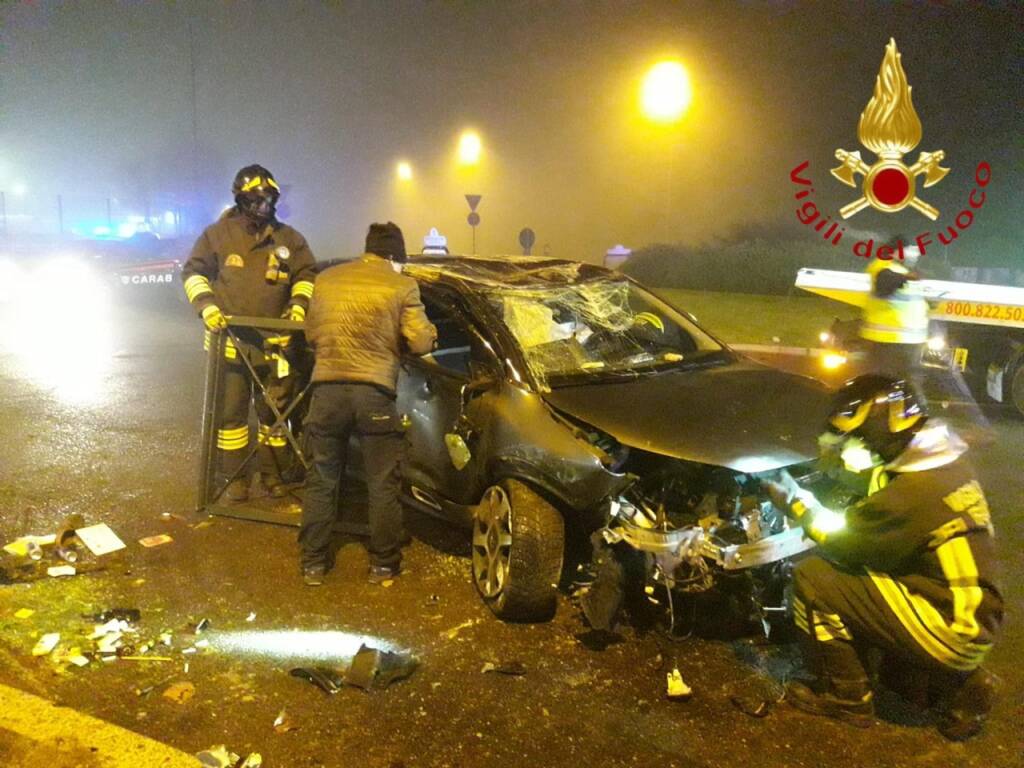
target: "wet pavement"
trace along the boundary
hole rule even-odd
[[[356,540],[344,544],[325,586],[313,590],[300,584],[294,529],[219,518],[208,520],[194,514],[203,360],[200,323],[174,301],[118,305],[97,325],[33,331],[39,349],[0,342],[4,404],[0,435],[0,540],[53,531],[71,511],[110,525],[127,544],[126,550],[95,560],[92,572],[0,587],[0,682],[192,753],[222,743],[241,756],[258,750],[269,768],[311,766],[665,765],[670,766],[1023,766],[1024,671],[1014,662],[1024,654],[1022,579],[1024,575],[1024,421],[1001,409],[990,410],[998,440],[976,456],[1000,540],[1008,614],[1005,635],[991,656],[991,667],[1006,685],[985,735],[965,745],[949,744],[919,715],[888,694],[880,698],[880,721],[867,732],[814,719],[780,705],[761,720],[744,715],[730,701],[735,695],[772,689],[771,680],[792,671],[793,645],[689,638],[671,643],[657,632],[625,628],[614,638],[596,642],[565,595],[553,622],[535,625],[502,624],[489,614],[470,584],[467,537],[413,512],[404,574],[389,587],[366,584],[367,554]],[[81,669],[30,655],[41,633],[73,634],[89,624],[81,616],[115,606],[140,608],[141,637],[172,633],[165,661],[95,661]],[[421,665],[412,677],[377,692],[346,688],[331,696],[287,673],[298,665],[344,666],[362,642],[415,654]],[[0,765],[91,765],[80,760],[62,763],[50,747],[4,728],[0,708]],[[665,700],[665,673],[676,663],[695,695],[686,703]],[[522,663],[523,676],[482,673],[485,663]],[[188,682],[195,690],[182,704],[164,695],[168,686]],[[17,335],[32,319],[4,317],[6,333]],[[172,536],[168,544],[144,549],[137,539],[160,534]],[[296,729],[276,732],[273,724],[283,708]],[[185,629],[205,617],[210,628],[197,637]],[[200,638],[210,644],[183,655]]]

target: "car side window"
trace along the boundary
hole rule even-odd
[[[470,372],[471,348],[471,338],[470,331],[464,319],[452,303],[443,296],[432,291],[422,290],[421,295],[428,318],[436,326],[438,334],[437,345],[433,352],[423,358],[451,372],[468,377]]]

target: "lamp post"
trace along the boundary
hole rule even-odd
[[[644,116],[652,122],[669,125],[677,124],[685,114],[692,100],[692,90],[688,73],[680,61],[666,60],[653,65],[647,72],[643,80],[640,93],[641,107]],[[666,239],[671,238],[669,220],[671,215],[674,155],[671,149],[666,166]]]

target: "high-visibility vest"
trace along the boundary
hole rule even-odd
[[[909,270],[901,264],[880,262],[874,262],[867,270],[872,278],[872,290],[863,308],[860,336],[867,340],[884,343],[918,344],[928,341],[928,305],[921,289],[919,281],[913,280],[907,282],[893,294],[883,299],[874,294],[876,275],[885,268],[901,274],[909,274]]]

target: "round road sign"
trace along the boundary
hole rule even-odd
[[[467,217],[467,221],[470,226],[475,227],[480,223],[480,215],[475,211],[470,213]]]

